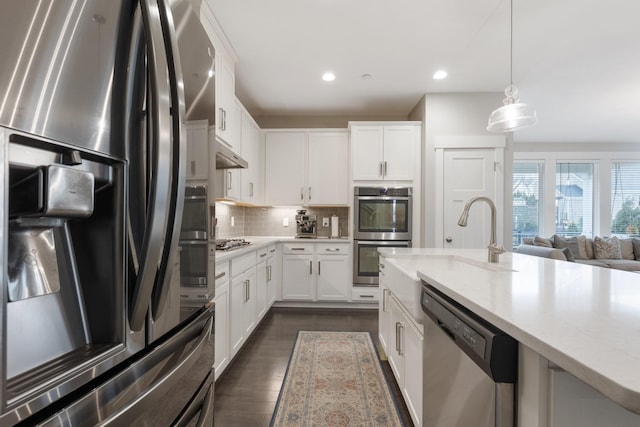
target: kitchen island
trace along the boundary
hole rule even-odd
[[[520,373],[518,405],[519,425],[553,425],[553,412],[565,396],[553,395],[561,392],[553,388],[556,372],[569,373],[627,410],[620,408],[620,418],[640,423],[640,378],[640,275],[632,273],[512,253],[502,254],[499,263],[487,263],[487,250],[408,249],[378,249],[386,264],[401,271],[417,285],[423,280],[471,311],[515,338],[520,344]],[[590,401],[584,408],[589,409]]]

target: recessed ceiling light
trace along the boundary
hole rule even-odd
[[[445,70],[437,70],[433,75],[433,79],[440,80],[446,78],[448,74],[447,73]]]
[[[334,74],[330,72],[327,72],[323,74],[322,79],[325,81],[329,82],[335,80],[335,78],[336,78]]]
[[[372,78],[372,75],[367,73],[363,74],[362,74],[361,78],[364,80],[368,80]]]

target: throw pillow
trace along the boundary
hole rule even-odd
[[[621,253],[622,259],[627,260],[634,260],[634,250],[633,246],[632,239],[619,239],[621,249]]]
[[[529,245],[534,245],[534,239],[530,237],[523,237],[522,240],[522,244]],[[640,245],[640,241],[639,239],[639,243]]]
[[[586,248],[586,252],[587,256],[586,259],[595,259],[595,255],[593,245],[593,240],[590,238],[586,238],[586,245],[585,243]]]
[[[573,254],[571,249],[568,247],[563,247],[565,248],[560,249],[566,257],[567,261],[574,262],[575,262],[576,259]]]
[[[533,245],[538,246],[548,247],[552,248],[553,246],[551,239],[544,238],[539,236],[535,236],[533,240]]]
[[[615,237],[610,238],[606,239],[596,236],[593,241],[593,244],[595,256],[596,259],[622,259],[621,253],[620,244],[619,240]]]
[[[576,259],[586,259],[586,250],[584,246],[586,242],[585,240],[582,240],[577,237],[570,237],[568,238],[556,235],[553,235],[553,247],[558,249],[569,248]],[[582,242],[582,248],[580,247]]]
[[[632,243],[635,256],[636,261],[637,260],[640,260],[640,239],[636,238],[632,238]]]

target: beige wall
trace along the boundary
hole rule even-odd
[[[254,116],[254,118],[261,129],[307,128],[348,128],[348,121],[406,121],[408,116],[359,116],[355,115],[351,116],[301,116]]]
[[[414,108],[409,115],[409,120],[422,120],[424,124],[423,129],[423,169],[422,184],[423,192],[423,241],[425,247],[436,247],[434,239],[435,227],[435,213],[433,208],[435,200],[435,139],[440,136],[467,136],[490,135],[486,130],[487,120],[491,112],[502,104],[503,93],[434,93],[426,94]],[[511,139],[507,137],[507,146],[505,150],[505,190],[504,231],[505,241],[511,234],[511,206],[512,144]],[[440,241],[437,247],[441,246]]]

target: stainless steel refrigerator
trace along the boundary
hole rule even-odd
[[[0,57],[0,278],[0,426],[19,425],[213,425],[213,344],[214,304],[208,300],[195,307],[180,300],[180,257],[179,238],[184,200],[186,152],[185,120],[214,120],[214,50],[189,0],[23,0],[0,2]]]

